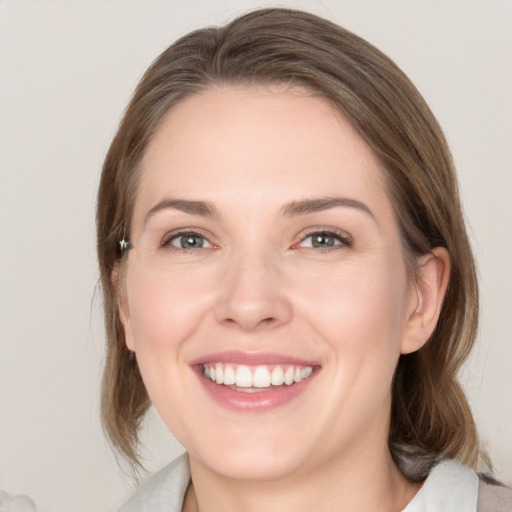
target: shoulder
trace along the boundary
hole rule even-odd
[[[478,505],[477,512],[512,512],[512,489],[505,487],[501,485],[497,485],[481,480],[479,484]]]
[[[445,460],[433,467],[420,490],[403,512],[512,512],[512,490],[508,488],[479,477],[473,470],[453,460]]]
[[[445,460],[434,466],[417,494],[404,510],[404,512],[477,512],[478,488],[479,484],[478,477],[475,472],[453,460]]]
[[[178,457],[168,465],[145,481],[131,498],[117,511],[119,512],[181,512],[183,501],[190,479],[190,472],[188,456],[186,453]]]

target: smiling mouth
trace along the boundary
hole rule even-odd
[[[260,365],[256,366],[229,364],[218,362],[202,365],[202,373],[203,377],[221,386],[225,386],[237,391],[249,393],[268,391],[277,388],[291,386],[308,378],[313,374],[313,366],[291,365]]]

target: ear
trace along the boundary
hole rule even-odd
[[[120,269],[117,263],[111,274],[111,280],[115,291],[117,303],[117,308],[119,316],[125,335],[125,344],[130,351],[135,352],[135,350],[129,305],[126,294],[126,289],[124,281],[125,277],[121,276],[122,271]]]
[[[417,266],[418,270],[417,275],[411,285],[411,290],[407,313],[407,321],[401,347],[401,354],[407,354],[417,351],[428,341],[438,322],[450,275],[450,259],[447,250],[441,247],[436,247],[429,254],[418,257]]]

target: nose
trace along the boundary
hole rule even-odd
[[[222,289],[219,293],[215,311],[217,321],[240,329],[246,332],[251,332],[266,328],[273,328],[288,323],[292,316],[292,308],[289,298],[286,293],[281,272],[276,264],[272,262],[269,255],[246,253],[231,261],[224,280]]]

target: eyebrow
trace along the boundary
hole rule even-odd
[[[300,200],[289,203],[282,208],[282,214],[286,217],[292,217],[314,213],[325,210],[338,207],[347,207],[357,209],[369,215],[374,220],[376,220],[375,216],[368,206],[363,202],[351,198],[341,197],[325,197],[323,198],[317,198]]]
[[[206,217],[212,217],[216,218],[220,217],[220,214],[216,208],[212,203],[205,201],[190,200],[170,198],[165,198],[152,207],[145,216],[144,221],[144,226],[150,218],[160,211],[168,209],[173,209],[192,215],[196,215]]]
[[[281,209],[281,214],[286,217],[293,217],[310,214],[329,209],[339,207],[348,207],[357,209],[369,215],[372,219],[376,220],[374,214],[366,204],[360,201],[351,198],[339,197],[325,197],[323,198],[316,198],[293,201],[285,205]],[[150,218],[160,211],[168,209],[174,209],[192,215],[215,218],[220,218],[220,213],[212,202],[204,201],[179,199],[175,198],[165,198],[152,207],[145,216],[144,226]]]

